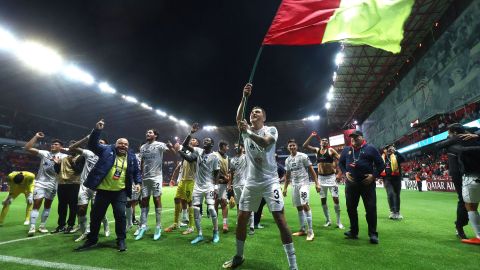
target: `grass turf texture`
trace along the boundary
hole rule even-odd
[[[343,231],[332,227],[324,228],[324,218],[319,197],[312,188],[310,197],[314,224],[315,238],[314,242],[306,242],[304,237],[294,237],[294,241],[299,269],[459,269],[478,269],[478,262],[480,247],[460,243],[456,237],[453,222],[455,215],[456,197],[454,193],[402,191],[402,215],[406,218],[400,222],[387,219],[389,214],[385,191],[377,188],[379,245],[369,244],[362,201],[359,206],[360,240],[344,240]],[[134,229],[128,232],[127,240],[128,252],[118,253],[115,248],[114,223],[109,223],[112,234],[109,238],[100,237],[98,248],[83,252],[72,252],[80,244],[73,241],[78,235],[57,234],[29,240],[3,244],[1,242],[25,238],[29,226],[23,226],[25,201],[21,194],[13,203],[4,224],[0,229],[0,254],[24,258],[89,266],[119,269],[221,269],[221,264],[235,254],[235,209],[230,209],[229,216],[230,233],[220,235],[220,244],[211,244],[212,234],[211,220],[206,218],[201,219],[206,241],[194,246],[190,244],[196,233],[184,236],[178,231],[171,233],[162,233],[162,238],[158,241],[152,240],[155,224],[155,216],[150,214],[148,222],[150,229],[142,240],[135,241],[133,235]],[[245,263],[237,269],[288,269],[287,261],[280,239],[278,231],[268,210],[264,210],[263,223],[266,229],[258,229],[254,236],[248,236],[245,246]],[[165,229],[173,221],[173,199],[175,188],[164,187],[162,199],[163,205],[162,224]],[[291,191],[285,199],[287,220],[293,233],[299,228],[296,210],[291,203]],[[38,269],[38,266],[28,266],[11,263],[0,262],[2,269]],[[53,230],[56,226],[57,217],[55,200],[47,225],[48,230]],[[349,223],[345,207],[344,192],[341,186],[342,223],[348,228]],[[336,217],[330,196],[328,202],[332,218]],[[465,227],[468,236],[474,236],[471,227]],[[114,221],[110,207],[108,213],[109,220]],[[0,194],[1,201],[7,196],[5,192]],[[219,218],[220,231],[222,221],[220,213]],[[153,213],[152,201],[149,213]],[[141,211],[137,208],[137,217]]]

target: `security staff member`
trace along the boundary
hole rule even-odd
[[[400,203],[401,181],[401,168],[400,164],[405,161],[405,158],[397,151],[393,145],[386,145],[384,148],[384,153],[382,154],[382,158],[385,163],[385,170],[381,174],[387,194],[390,211],[390,219],[398,220],[403,219],[402,215],[400,213]]]
[[[363,202],[366,212],[366,217],[368,225],[368,231],[370,239],[370,243],[374,244],[378,244],[377,222],[376,195],[376,187],[375,180],[386,167],[376,147],[369,144],[364,140],[362,131],[355,131],[348,136],[351,138],[351,147],[345,147],[340,157],[339,164],[340,168],[347,178],[345,191],[346,197],[347,210],[350,221],[350,231],[344,233],[347,239],[358,239],[359,226],[358,225],[358,214],[357,209],[360,197],[362,197]]]

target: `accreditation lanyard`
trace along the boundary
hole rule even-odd
[[[355,158],[355,149],[356,148],[352,147],[352,154],[353,162],[348,165],[353,168],[357,167],[356,166],[356,163],[360,158],[363,152],[363,150],[364,149],[360,148],[360,151],[357,158]]]
[[[126,156],[124,157],[122,161],[121,168],[118,167],[118,160],[121,159],[117,156],[115,163],[115,172],[113,176],[112,177],[113,180],[119,180],[121,175],[123,171],[124,166],[126,158]]]

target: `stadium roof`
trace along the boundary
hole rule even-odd
[[[402,44],[402,51],[398,54],[394,54],[367,46],[355,46],[344,44],[344,61],[339,67],[334,85],[334,100],[328,114],[330,125],[339,128],[348,126],[355,120],[362,122],[386,96],[401,79],[402,75],[415,65],[415,57],[418,51],[424,50],[426,46],[425,39],[433,39],[434,29],[439,26],[437,23],[453,1],[449,0],[416,0],[411,14],[404,27],[405,35]]]

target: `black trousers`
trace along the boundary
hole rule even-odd
[[[387,193],[388,202],[389,206],[391,212],[396,213],[400,212],[400,204],[401,182],[401,177],[399,176],[387,176],[383,178],[384,185]]]
[[[377,219],[376,196],[376,186],[375,182],[370,183],[369,185],[365,185],[360,182],[353,182],[347,181],[345,190],[346,196],[346,202],[347,210],[350,221],[350,230],[352,234],[357,235],[359,231],[357,207],[358,207],[360,197],[361,197],[365,208],[366,214],[366,218],[368,226],[368,231],[369,235],[378,235],[377,230]]]
[[[98,240],[98,236],[101,224],[102,221],[106,213],[107,209],[110,204],[112,205],[113,212],[115,220],[115,229],[117,240],[125,240],[126,236],[126,214],[125,214],[127,198],[126,191],[124,190],[119,191],[115,191],[97,190],[94,203],[90,215],[90,232],[87,237],[88,240],[96,243]]]
[[[468,215],[468,213],[465,207],[465,202],[463,201],[462,188],[462,178],[452,177],[452,181],[455,187],[458,197],[457,207],[456,214],[456,219],[455,223],[457,227],[462,227],[467,225],[469,220]]]
[[[260,222],[264,206],[266,205],[266,202],[264,198],[262,198],[261,202],[258,209],[254,214],[254,225],[257,226]]]
[[[76,221],[78,196],[80,185],[78,184],[59,184],[57,193],[58,195],[58,226],[63,227],[67,224],[70,226],[74,226]],[[68,211],[68,219],[66,222],[67,215]]]
[[[417,181],[417,188],[419,192],[422,192],[422,181]]]

